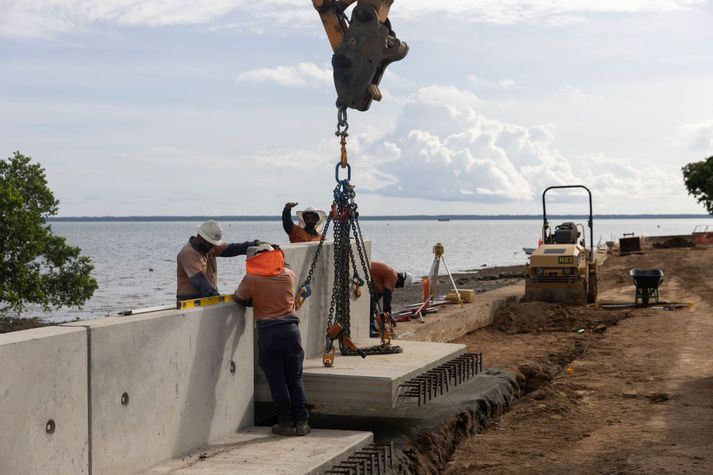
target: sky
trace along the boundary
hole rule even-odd
[[[595,214],[704,213],[682,184],[681,166],[713,156],[713,0],[395,0],[390,17],[395,32],[411,48],[407,58],[390,66],[380,85],[385,97],[366,112],[350,111],[348,150],[360,211],[369,215],[432,214],[540,214],[542,190],[549,185],[582,184],[592,189]],[[308,0],[0,0],[0,157],[19,151],[42,164],[60,205],[59,216],[236,215],[278,215],[287,200],[324,209],[331,204],[339,152],[330,47],[316,13]],[[585,212],[586,199],[579,193],[554,195],[548,213]]]

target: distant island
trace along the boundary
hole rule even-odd
[[[282,217],[278,215],[240,216],[225,215],[223,216],[86,216],[48,217],[47,222],[179,222],[194,221],[199,222],[211,219],[219,221],[280,221]],[[388,216],[372,216],[362,215],[359,219],[365,221],[456,221],[479,220],[542,220],[541,215],[410,215]],[[619,220],[634,219],[710,219],[711,215],[705,214],[634,214],[630,215],[616,214],[601,214],[595,215],[594,219],[615,219]],[[584,215],[548,215],[548,220],[574,219],[579,220],[588,218]]]

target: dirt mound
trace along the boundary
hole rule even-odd
[[[607,326],[615,325],[619,320],[630,317],[629,312],[604,310],[593,307],[568,306],[541,302],[514,302],[501,307],[496,313],[493,324],[495,328],[508,334],[548,332],[568,332],[586,329],[601,331],[605,330]]]
[[[690,248],[696,246],[695,242],[689,239],[679,236],[667,240],[663,242],[657,242],[653,244],[654,248],[662,249],[669,248]]]

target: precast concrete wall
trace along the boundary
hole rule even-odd
[[[79,328],[46,327],[0,335],[0,454],[0,474],[87,474],[89,464],[88,405],[87,394],[88,382],[87,361],[88,343],[86,330]]]
[[[0,335],[0,474],[124,474],[135,473],[168,459],[181,456],[236,431],[253,425],[254,375],[254,337],[252,313],[231,302],[192,310],[170,310],[126,317],[105,318]],[[312,277],[312,295],[298,312],[304,348],[309,359],[322,354],[334,275],[334,244],[326,241]],[[318,244],[293,244],[284,248],[287,261],[295,271],[300,286],[307,275]],[[369,292],[363,287],[361,297],[351,300],[351,335],[356,342],[368,338]]]
[[[236,304],[231,303],[184,311],[163,311],[142,316],[109,318],[70,324],[88,329],[91,348],[89,397],[91,406],[90,424],[92,449],[91,470],[93,474],[123,474],[134,473],[167,459],[181,456],[223,436],[253,425],[253,334],[252,315]]]

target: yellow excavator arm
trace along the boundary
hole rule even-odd
[[[372,101],[381,99],[379,84],[386,68],[390,63],[404,58],[408,52],[408,45],[397,38],[391,27],[388,17],[393,0],[311,0],[319,15],[334,53],[332,60],[335,86],[337,93],[337,106],[341,109],[351,108],[363,111],[368,110]],[[351,19],[346,18],[345,10],[354,3]]]

